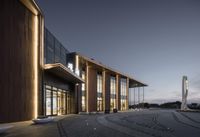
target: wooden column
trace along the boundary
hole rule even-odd
[[[103,76],[104,80],[103,83],[104,87],[103,91],[105,96],[104,98],[105,110],[110,110],[110,75],[108,71],[103,71]]]
[[[116,76],[116,105],[118,110],[122,109],[121,108],[121,100],[120,87],[121,83],[120,85],[121,81],[120,83],[120,77],[118,73]]]
[[[77,113],[81,111],[81,84],[75,84],[75,113]]]
[[[96,70],[91,67],[89,67],[88,70],[88,112],[98,111],[97,110],[97,70]]]

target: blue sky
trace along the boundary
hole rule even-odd
[[[160,103],[170,101],[181,100],[181,86],[182,76],[184,75],[188,76],[189,82],[189,102],[200,101],[200,13],[200,0],[107,0],[51,0],[45,1],[41,0],[37,0],[38,3],[45,15],[45,25],[60,41],[65,47],[71,51],[77,51],[81,53],[104,63],[104,64],[117,69],[130,75],[148,84],[149,86],[145,88],[145,101]]]

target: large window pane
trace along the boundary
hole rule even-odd
[[[103,111],[103,97],[102,90],[103,92],[102,86],[103,82],[102,84],[103,80],[102,82],[102,74],[97,74],[97,111]]]
[[[121,96],[120,95],[121,99],[121,110],[126,110],[127,108],[126,104],[127,100],[127,82],[125,78],[121,78],[121,80],[120,85],[121,83],[120,87],[121,86],[120,90],[120,94]]]
[[[56,115],[57,113],[57,92],[53,91],[53,115]]]
[[[116,108],[116,78],[112,76],[110,78],[110,109],[112,110]]]
[[[51,91],[50,90],[46,90],[46,115],[51,115]]]
[[[80,86],[82,86],[82,90],[81,94],[82,92],[81,103],[82,111],[86,111],[86,96],[85,91],[86,93],[85,88],[85,84],[84,83]],[[82,71],[81,77],[83,77],[81,78],[85,80],[85,71]]]

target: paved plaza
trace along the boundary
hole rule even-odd
[[[133,111],[121,112],[113,114],[103,114],[81,115],[70,115],[62,117],[57,117],[56,122],[45,124],[35,125],[30,121],[17,123],[13,123],[14,127],[6,133],[0,135],[0,137],[200,137],[200,113],[190,112],[178,112],[174,110],[142,110],[140,111]]]

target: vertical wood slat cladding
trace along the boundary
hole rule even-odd
[[[120,91],[121,93],[120,86],[121,88],[120,84],[121,86],[120,77],[117,73],[116,78],[116,98],[117,102],[116,105],[118,110],[121,110],[121,94]]]
[[[38,93],[38,115],[43,115],[44,113],[44,88],[43,84],[44,86],[43,76],[44,72],[43,68],[44,62],[44,18],[41,14],[39,17],[39,25],[38,23],[39,30],[38,32],[40,36],[38,40],[39,40],[38,51],[39,51],[38,54],[38,62],[40,62],[40,65],[38,67],[38,81],[39,79],[38,86],[39,86]]]
[[[102,83],[102,87],[103,101],[103,109],[105,112],[105,75],[106,71],[103,71],[102,74],[102,79],[103,79]]]
[[[70,105],[71,103],[70,108],[70,113],[76,113],[76,104],[77,106],[75,98],[75,92],[71,92]],[[75,85],[72,90],[73,91],[77,90],[75,88]]]
[[[105,79],[104,77],[105,80],[103,84],[104,84],[104,91],[103,91],[105,94],[105,110],[110,110],[110,75],[107,71],[103,72],[106,73],[104,75]]]
[[[33,80],[35,79],[34,74],[34,64],[33,59],[34,55],[33,51],[34,47],[33,41],[34,31],[33,25],[34,27],[34,16],[31,11],[25,8],[19,1],[13,0],[1,0],[0,15],[1,19],[0,24],[0,41],[1,45],[0,46],[0,55],[1,60],[0,71],[0,89],[1,87],[0,96],[0,123],[5,122],[12,122],[16,121],[29,120],[34,117],[34,84]]]
[[[89,84],[88,89],[88,111],[90,112],[97,111],[97,70],[96,70],[91,67],[89,67],[88,72],[88,86]]]

